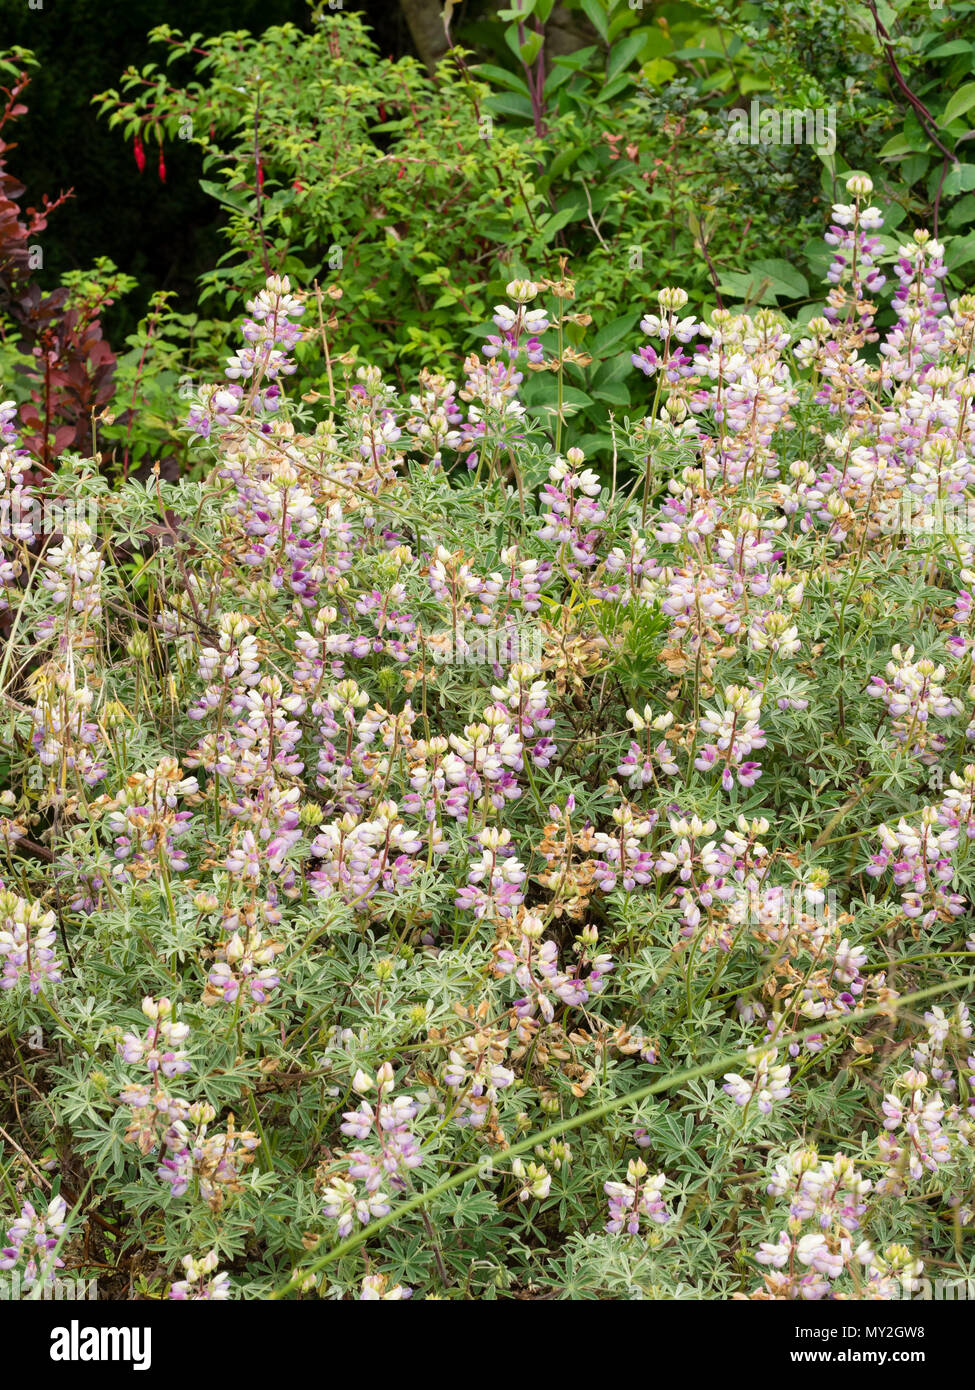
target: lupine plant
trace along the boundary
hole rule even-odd
[[[297,351],[328,350],[316,302],[273,273],[253,296],[223,377],[196,390],[183,422],[197,469],[174,484],[157,475],[110,492],[94,460],[68,455],[50,484],[75,506],[49,525],[34,503],[13,405],[2,405],[5,756],[0,914],[4,1267],[35,1291],[67,1270],[95,1276],[109,1298],[898,1298],[972,1267],[975,1048],[971,1020],[975,732],[972,607],[975,296],[944,296],[944,246],[922,229],[886,253],[869,178],[854,175],[830,220],[831,263],[822,310],[800,326],[775,310],[700,312],[681,285],[661,288],[630,348],[644,414],[621,424],[612,479],[593,471],[561,410],[537,419],[521,400],[530,373],[560,374],[570,280],[511,281],[486,347],[401,393],[370,363],[333,364],[332,391],[307,401],[289,392]]]

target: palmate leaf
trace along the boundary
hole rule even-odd
[[[658,689],[667,678],[659,657],[668,623],[666,618],[657,607],[639,603],[620,605],[613,624],[604,628],[600,619],[601,631],[613,650],[618,653],[608,669],[616,676],[628,696],[634,699],[649,698],[652,690]]]
[[[806,298],[809,293],[809,285],[804,275],[788,262],[777,259],[758,260],[747,272],[724,272],[719,283],[722,290],[748,303],[774,303],[777,299],[790,300]]]

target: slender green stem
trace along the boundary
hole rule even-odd
[[[618,1110],[674,1088],[747,1062],[757,1049],[757,1044],[752,1045],[697,1066],[678,1071],[568,1119],[560,1121],[510,1146],[497,1161],[513,1159],[568,1132],[593,1124]],[[314,1275],[335,1261],[353,1252],[382,1229],[416,1211],[438,1196],[478,1177],[482,1170],[482,1163],[478,1162],[450,1175],[394,1208],[387,1214],[337,1244],[333,1249],[293,1275],[291,1279],[268,1295],[271,1300],[277,1300],[296,1290],[310,1275]],[[892,1014],[903,1008],[975,983],[974,972],[856,1012],[855,1018],[862,1020],[880,1014]],[[782,1047],[833,1031],[848,1024],[851,1016],[847,1015],[813,1025],[804,1031],[780,1035],[775,1041]]]

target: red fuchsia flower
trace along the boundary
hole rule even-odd
[[[158,165],[158,173],[160,181],[164,183],[166,182],[166,169],[163,151],[160,146]]]
[[[146,165],[146,160],[144,148],[141,137],[137,134],[134,138],[133,143],[133,151],[136,164],[139,172],[142,173]]]

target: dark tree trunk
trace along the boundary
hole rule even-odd
[[[545,26],[545,51],[551,57],[566,55],[583,48],[600,42],[599,36],[595,28],[583,13],[565,10],[564,6],[556,4],[553,9],[549,19]]]
[[[447,51],[447,41],[443,21],[443,11],[439,0],[400,0],[400,6],[409,29],[415,47],[428,72],[433,76],[437,64]]]
[[[416,51],[430,74],[434,75],[437,65],[446,52],[448,45],[443,21],[443,7],[440,0],[400,0],[400,8],[405,19]],[[551,57],[567,54],[600,41],[595,29],[583,14],[569,11],[557,3],[545,27],[545,53]],[[503,8],[503,0],[494,0],[493,10]]]

